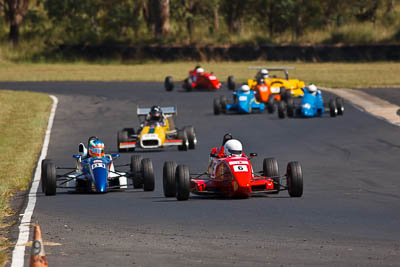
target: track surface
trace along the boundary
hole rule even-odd
[[[400,105],[400,88],[367,88],[363,89],[359,89],[365,92],[381,98],[393,104]]]
[[[399,177],[400,129],[357,110],[347,103],[344,117],[334,118],[278,120],[276,115],[259,114],[240,116],[236,115],[214,116],[212,112],[212,99],[221,93],[203,92],[186,93],[178,91],[166,93],[161,83],[0,83],[0,88],[25,89],[55,94],[60,100],[53,127],[48,156],[60,165],[73,166],[72,154],[77,153],[78,143],[95,134],[104,141],[109,152],[116,151],[116,132],[123,127],[136,126],[135,106],[168,105],[178,104],[177,126],[195,125],[199,142],[196,150],[187,152],[172,150],[142,154],[153,159],[156,175],[156,190],[151,193],[133,190],[96,195],[73,194],[60,191],[53,197],[47,197],[40,193],[32,222],[39,222],[42,228],[44,241],[58,242],[63,245],[46,247],[47,257],[51,266],[274,266],[397,266],[400,261],[400,183]],[[201,172],[206,167],[210,147],[220,144],[223,134],[229,132],[242,141],[246,153],[257,152],[259,156],[252,162],[256,169],[261,169],[262,158],[275,156],[280,164],[280,172],[284,174],[287,161],[297,160],[302,163],[304,175],[304,196],[299,199],[289,198],[287,192],[281,192],[278,196],[258,197],[242,200],[234,200],[192,196],[189,201],[180,202],[162,197],[162,167],[164,161],[172,159],[189,166],[192,171]],[[122,154],[120,164],[129,162],[130,154]],[[229,92],[224,88],[223,93],[229,96]]]

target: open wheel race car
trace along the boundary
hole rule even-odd
[[[163,172],[163,188],[165,197],[175,197],[179,200],[188,200],[190,193],[201,195],[206,194],[213,194],[229,198],[233,197],[246,198],[254,194],[277,194],[281,191],[288,190],[290,197],[301,197],[303,193],[303,182],[302,169],[300,163],[294,161],[287,164],[286,174],[282,176],[279,175],[278,164],[275,158],[266,158],[263,162],[263,169],[260,171],[254,171],[250,161],[257,154],[251,153],[249,158],[243,154],[239,157],[219,157],[214,154],[211,155],[211,161],[207,171],[199,174],[191,173],[186,165],[178,165],[173,161],[168,161],[164,163]]]
[[[325,112],[329,112],[330,116],[333,117],[344,114],[344,108],[343,99],[338,97],[334,99],[330,99],[328,103],[324,103],[323,97],[321,91],[315,88],[315,92],[311,93],[308,88],[303,88],[304,96],[298,101],[295,99],[288,99],[287,103],[281,102],[278,103],[278,118],[285,118],[285,116],[292,117],[319,117],[323,116]]]
[[[62,167],[56,166],[54,162],[50,159],[45,159],[41,162],[42,166],[41,180],[42,190],[46,195],[56,195],[57,188],[72,189],[80,193],[87,193],[91,192],[104,193],[116,189],[128,189],[128,179],[132,181],[134,188],[142,188],[146,191],[154,191],[155,181],[153,166],[151,159],[144,159],[136,155],[131,157],[131,163],[119,166],[117,167],[130,166],[130,171],[126,172],[115,171],[114,160],[119,157],[119,154],[105,154],[104,157],[88,157],[87,149],[82,142],[79,146],[79,155],[73,155],[76,161],[76,167]],[[66,170],[67,172],[60,174],[56,170]],[[96,137],[90,137],[89,143],[92,139]]]
[[[220,89],[222,85],[218,80],[214,73],[206,73],[200,66],[196,66],[194,69],[189,71],[189,76],[184,80],[181,87],[187,91],[191,91],[194,89],[203,89],[215,91]],[[172,76],[166,76],[164,83],[165,89],[168,91],[172,91],[174,88],[174,82]]]
[[[176,146],[180,150],[185,151],[189,149],[195,149],[197,142],[194,126],[186,126],[182,129],[177,129],[175,126],[175,121],[174,119],[177,114],[177,110],[176,107],[160,107],[163,114],[163,121],[152,121],[146,119],[151,109],[149,108],[138,108],[137,113],[141,126],[135,133],[134,128],[125,128],[117,133],[117,143],[119,152],[128,151],[133,151],[137,148],[146,149],[157,149],[167,147]]]

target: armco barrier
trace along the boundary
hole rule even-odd
[[[162,46],[155,45],[143,46],[115,45],[61,45],[57,50],[66,58],[73,58],[77,57],[89,60],[108,59],[137,60],[156,60],[169,61],[182,60],[205,61],[219,61],[223,60],[236,61],[261,60],[282,61],[294,61],[298,60],[302,61],[317,62],[346,61],[354,62],[389,61],[400,61],[400,45],[319,45],[301,46],[295,45],[279,46],[271,45],[249,46]]]

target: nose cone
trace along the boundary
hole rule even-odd
[[[251,194],[251,190],[250,179],[251,174],[247,172],[243,172],[245,173],[236,173],[235,177],[235,181],[233,183],[234,194],[237,196],[242,197],[247,197]]]
[[[314,112],[313,109],[309,108],[302,108],[302,116],[306,117],[310,117],[314,116]]]
[[[107,182],[108,172],[106,168],[103,168],[100,167],[93,169],[93,178],[96,192],[106,192],[107,188]]]
[[[248,105],[247,101],[240,101],[238,105],[240,107],[238,108],[240,113],[250,113],[249,105]]]

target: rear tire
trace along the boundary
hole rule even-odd
[[[280,184],[279,169],[277,160],[274,158],[267,158],[263,160],[263,172],[264,176],[265,176],[272,179],[274,183],[274,189],[277,190],[277,191],[273,193],[278,194],[280,190]]]
[[[45,191],[45,185],[46,179],[45,181],[46,174],[46,170],[45,165],[49,163],[50,162],[52,161],[49,159],[44,159],[43,161],[42,159],[41,166],[41,186],[43,194]]]
[[[222,110],[221,103],[219,98],[215,98],[213,103],[213,107],[214,115],[218,115],[220,114]]]
[[[185,130],[188,140],[189,144],[188,148],[191,149],[195,149],[195,148],[197,141],[197,140],[194,127],[192,126],[188,126],[184,127],[184,132]]]
[[[190,193],[190,178],[189,169],[187,166],[183,165],[178,165],[176,171],[176,197],[178,201],[188,200]]]
[[[330,116],[332,117],[336,117],[338,113],[337,107],[335,102],[332,98],[329,103]]]
[[[288,117],[294,117],[295,111],[294,102],[293,98],[289,98],[287,101],[287,113]]]
[[[268,99],[267,104],[267,109],[268,113],[272,114],[273,113],[275,112],[275,108],[276,102],[274,95],[271,94]]]
[[[285,103],[283,101],[279,101],[278,104],[278,117],[281,119],[285,118]]]
[[[220,96],[220,103],[221,111],[222,113],[226,113],[226,109],[227,103],[228,101],[226,96]]]
[[[130,167],[131,173],[131,177],[133,182],[133,186],[135,189],[144,187],[143,186],[143,181],[141,168],[142,164],[142,159],[143,159],[141,155],[135,155],[131,156],[131,163]]]
[[[169,161],[164,163],[163,170],[163,186],[164,196],[167,197],[175,197],[176,195],[176,178],[175,180],[177,166],[176,162],[172,161]]]
[[[185,81],[185,88],[187,92],[189,92],[193,90],[192,83],[193,82],[191,78],[187,78]]]
[[[234,76],[228,76],[227,82],[228,86],[229,91],[230,90],[234,90],[236,85],[235,86]]]
[[[337,99],[336,97],[336,104],[338,112],[338,115],[343,115],[344,111],[344,108],[343,99],[338,97]]]
[[[120,148],[120,143],[128,142],[128,131],[122,130],[124,131],[119,131],[117,135],[117,139],[118,151],[121,152],[129,151],[129,149],[126,149]],[[134,148],[131,149],[134,150]]]
[[[165,79],[164,84],[166,91],[172,91],[174,89],[174,85],[172,76],[167,76]]]
[[[153,165],[151,159],[146,158],[141,161],[141,169],[143,180],[143,185],[144,191],[154,191],[155,185],[155,181]]]
[[[290,197],[301,197],[303,193],[303,180],[302,169],[300,163],[296,162],[289,162],[287,166],[287,184],[288,190]]]
[[[178,148],[179,151],[187,151],[189,146],[189,143],[188,138],[185,131],[183,130],[178,130],[177,139],[181,139],[182,141],[182,145],[179,145]]]
[[[57,187],[56,180],[56,167],[54,163],[50,161],[48,161],[43,164],[45,170],[44,177],[44,191],[46,196],[56,195],[56,185]]]

